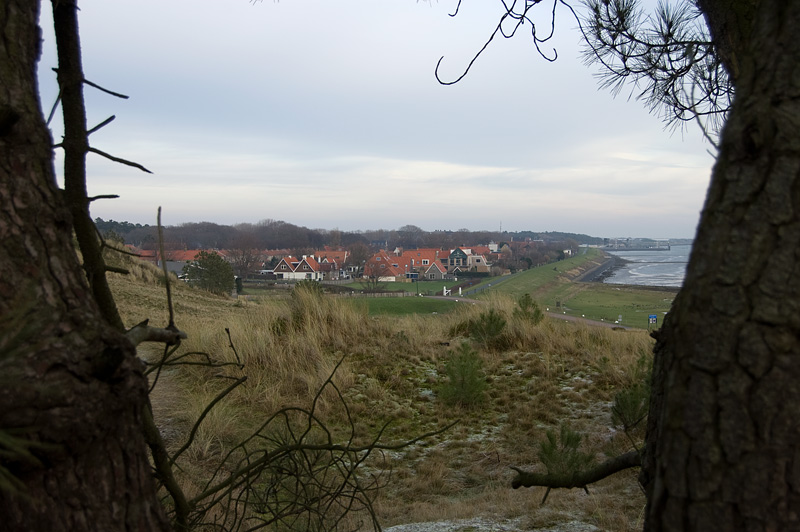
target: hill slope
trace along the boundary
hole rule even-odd
[[[232,443],[276,409],[289,404],[308,404],[341,357],[345,359],[334,380],[344,393],[359,438],[368,440],[387,422],[391,422],[383,437],[387,441],[400,441],[459,420],[447,433],[367,464],[375,472],[391,473],[389,482],[375,504],[384,525],[437,520],[482,517],[512,520],[519,531],[578,521],[606,530],[638,530],[644,500],[632,470],[591,486],[589,495],[580,490],[552,492],[544,506],[540,504],[544,489],[510,490],[511,465],[541,470],[537,449],[546,432],[564,422],[585,434],[583,450],[600,458],[630,450],[627,438],[611,426],[610,405],[617,391],[642,381],[652,342],[644,331],[617,331],[547,320],[535,325],[515,316],[516,301],[512,298],[494,296],[482,305],[463,305],[450,314],[371,318],[347,301],[313,297],[245,303],[212,296],[177,284],[174,295],[177,325],[190,334],[183,351],[205,351],[221,362],[236,360],[224,328],[228,328],[243,369],[178,367],[163,374],[153,394],[160,428],[175,448],[208,402],[235,377],[246,374],[249,380],[216,407],[181,464],[189,488]],[[128,325],[149,317],[156,324],[166,316],[163,287],[155,274],[146,272],[126,277],[114,275],[111,284]],[[478,351],[486,388],[483,401],[472,407],[445,404],[439,394],[448,381],[447,365],[464,340]],[[480,323],[490,308],[505,320],[499,349],[486,349],[486,343],[464,337],[472,323]],[[344,417],[336,402],[325,395],[320,412],[332,427],[344,427]],[[161,351],[142,349],[142,356],[152,361]]]

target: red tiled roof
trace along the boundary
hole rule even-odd
[[[349,253],[345,250],[331,250],[326,247],[326,250],[314,251],[314,257],[320,262],[334,262],[340,265],[344,265],[346,263]]]
[[[301,259],[295,268],[295,270],[302,268],[302,264],[304,263],[308,264],[312,271],[320,271],[319,263],[311,256],[307,256]]]
[[[406,272],[412,271],[410,258],[398,257],[394,255],[389,255],[385,250],[381,250],[369,259],[365,267],[365,273],[368,275],[378,275],[382,277],[393,277],[404,276]]]
[[[168,261],[182,261],[186,262],[194,260],[201,250],[196,249],[194,250],[174,250],[165,252],[165,259]]]
[[[492,253],[489,247],[487,246],[474,246],[471,248],[473,254],[486,256]]]
[[[409,259],[411,262],[411,266],[416,269],[423,268],[434,262],[438,262],[444,253],[442,249],[428,248],[420,248],[422,249],[405,250],[402,256]],[[423,264],[423,260],[427,260],[427,264]]]

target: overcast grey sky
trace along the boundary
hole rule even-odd
[[[529,38],[495,41],[464,80],[454,86],[441,86],[434,77],[435,62],[443,55],[442,77],[457,77],[494,28],[500,15],[500,2],[465,0],[457,17],[449,17],[458,0],[424,3],[411,0],[286,0],[251,4],[246,0],[82,0],[79,14],[86,78],[132,98],[123,101],[86,88],[90,127],[114,113],[118,120],[91,136],[96,148],[141,163],[154,172],[154,176],[89,155],[90,195],[119,193],[121,199],[93,203],[92,216],[152,224],[160,204],[165,225],[202,220],[226,224],[274,219],[314,228],[356,230],[416,225],[426,229],[568,231],[600,236],[693,237],[713,161],[697,127],[671,134],[641,103],[597,89],[597,81],[579,59],[579,33],[567,10],[561,9],[553,42],[560,58],[552,64],[538,56]],[[43,14],[45,49],[41,65],[41,91],[46,112],[56,97],[55,55],[49,11]],[[58,118],[51,125],[56,139],[62,133]],[[551,7],[542,6],[543,25]]]

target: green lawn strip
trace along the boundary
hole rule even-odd
[[[441,314],[452,310],[457,303],[453,301],[421,297],[367,297],[354,299],[357,305],[368,305],[368,315],[396,315],[419,314],[430,314],[435,312]]]
[[[614,322],[622,316],[621,325],[645,329],[648,328],[648,315],[658,315],[658,326],[663,322],[664,315],[669,310],[676,290],[611,284],[575,282],[581,275],[603,262],[602,252],[590,248],[586,253],[563,261],[531,269],[515,275],[511,279],[493,286],[492,290],[511,295],[516,298],[528,293],[548,311],[601,321]]]
[[[417,294],[417,290],[424,295],[433,295],[437,292],[441,291],[446,286],[448,289],[461,283],[463,280],[458,281],[452,280],[441,280],[437,281],[400,282],[389,282],[381,283],[382,291],[392,292],[393,291],[403,291]],[[352,290],[358,292],[364,291],[365,284],[357,281],[343,285]]]
[[[556,308],[555,304],[545,303],[551,311],[564,312],[569,315],[578,316],[600,321],[617,322],[622,315],[621,325],[645,329],[649,326],[648,319],[649,315],[656,315],[659,326],[670,307],[676,292],[667,290],[641,288],[622,285],[595,283],[574,283],[583,289],[568,292],[563,290],[560,297],[561,308]]]

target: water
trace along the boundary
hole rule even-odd
[[[683,282],[691,248],[691,245],[673,245],[669,251],[606,251],[609,253],[629,261],[602,282],[613,284],[621,284],[676,287],[681,287]]]

